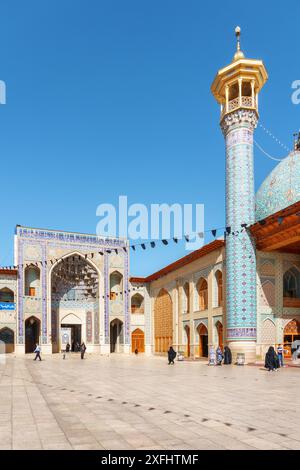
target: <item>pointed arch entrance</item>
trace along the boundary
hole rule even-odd
[[[200,323],[197,328],[197,330],[199,337],[199,356],[202,357],[208,357],[208,331],[206,326],[202,323]]]
[[[145,352],[145,344],[144,333],[141,329],[137,328],[132,333],[132,352],[138,351],[138,353],[142,353]]]
[[[284,348],[287,352],[285,353],[285,357],[289,358],[292,354],[293,350],[293,342],[299,340],[300,340],[300,323],[297,319],[293,319],[285,326],[284,331]]]
[[[51,306],[51,330],[52,352],[55,353],[65,348],[68,342],[71,346],[72,351],[78,351],[80,343],[84,340],[85,344],[99,341],[99,291],[100,273],[97,267],[92,260],[86,258],[87,256],[78,252],[73,252],[59,259],[57,263],[53,265],[50,272]],[[87,320],[88,326],[84,327]]]
[[[25,353],[31,353],[35,350],[36,344],[39,344],[40,334],[40,323],[41,323],[39,319],[33,316],[32,316],[25,321]]]
[[[111,353],[118,352],[122,352],[121,348],[123,344],[123,323],[120,319],[115,319],[111,321],[110,326],[110,351]]]
[[[5,327],[0,330],[0,343],[4,346],[0,348],[0,353],[10,353],[14,352],[14,331],[7,327]]]

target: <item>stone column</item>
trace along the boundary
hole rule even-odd
[[[221,122],[221,126],[226,142],[226,226],[231,228],[231,233],[226,236],[226,308],[227,330],[227,341],[235,359],[237,352],[245,352],[247,362],[255,361],[256,356],[256,263],[254,243],[248,230],[242,229],[241,224],[253,224],[255,219],[255,203],[253,157],[253,135],[258,119],[256,111],[240,109],[225,116]]]

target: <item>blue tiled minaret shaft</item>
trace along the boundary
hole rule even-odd
[[[257,122],[257,113],[253,110],[240,109],[224,116],[221,122],[221,127],[225,137],[226,147],[226,226],[230,228],[230,233],[226,237],[226,294],[227,341],[246,340],[256,341],[256,265],[255,248],[249,230],[242,228],[242,224],[251,225],[255,220],[255,200],[253,154],[253,135]]]
[[[232,350],[234,361],[238,358],[238,353],[244,353],[245,362],[253,362],[256,357],[256,327],[257,323],[256,286],[256,255],[254,243],[251,237],[249,226],[255,222],[255,202],[253,156],[253,139],[258,120],[258,95],[268,78],[266,68],[261,60],[246,58],[240,47],[241,28],[237,26],[235,30],[237,41],[236,50],[232,62],[218,71],[210,89],[221,108],[221,127],[225,138],[226,148],[226,222],[227,230],[225,251],[226,291],[226,340]],[[246,228],[241,227],[246,224]]]

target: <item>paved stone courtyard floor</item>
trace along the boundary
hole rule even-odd
[[[277,372],[269,373],[259,367],[249,366],[240,367],[236,366],[209,367],[203,362],[178,362],[173,366],[167,366],[165,358],[153,357],[113,355],[109,357],[87,355],[83,362],[78,355],[72,355],[63,360],[61,355],[45,357],[42,362],[33,362],[32,356],[20,357],[8,356],[5,364],[0,364],[0,449],[174,449],[300,449],[300,368],[285,368]]]

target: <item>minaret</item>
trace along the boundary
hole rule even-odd
[[[232,62],[218,72],[212,85],[211,90],[217,101],[221,106],[221,116],[220,125],[225,138],[226,148],[226,224],[227,230],[226,247],[226,339],[235,359],[237,352],[245,353],[246,362],[250,362],[256,359],[256,333],[257,319],[256,290],[256,260],[255,247],[249,231],[241,226],[245,224],[250,225],[255,222],[255,201],[253,155],[253,135],[258,122],[258,95],[268,78],[267,72],[262,60],[246,59],[240,47],[240,36],[241,30],[238,26],[235,31],[237,40],[237,49]]]

